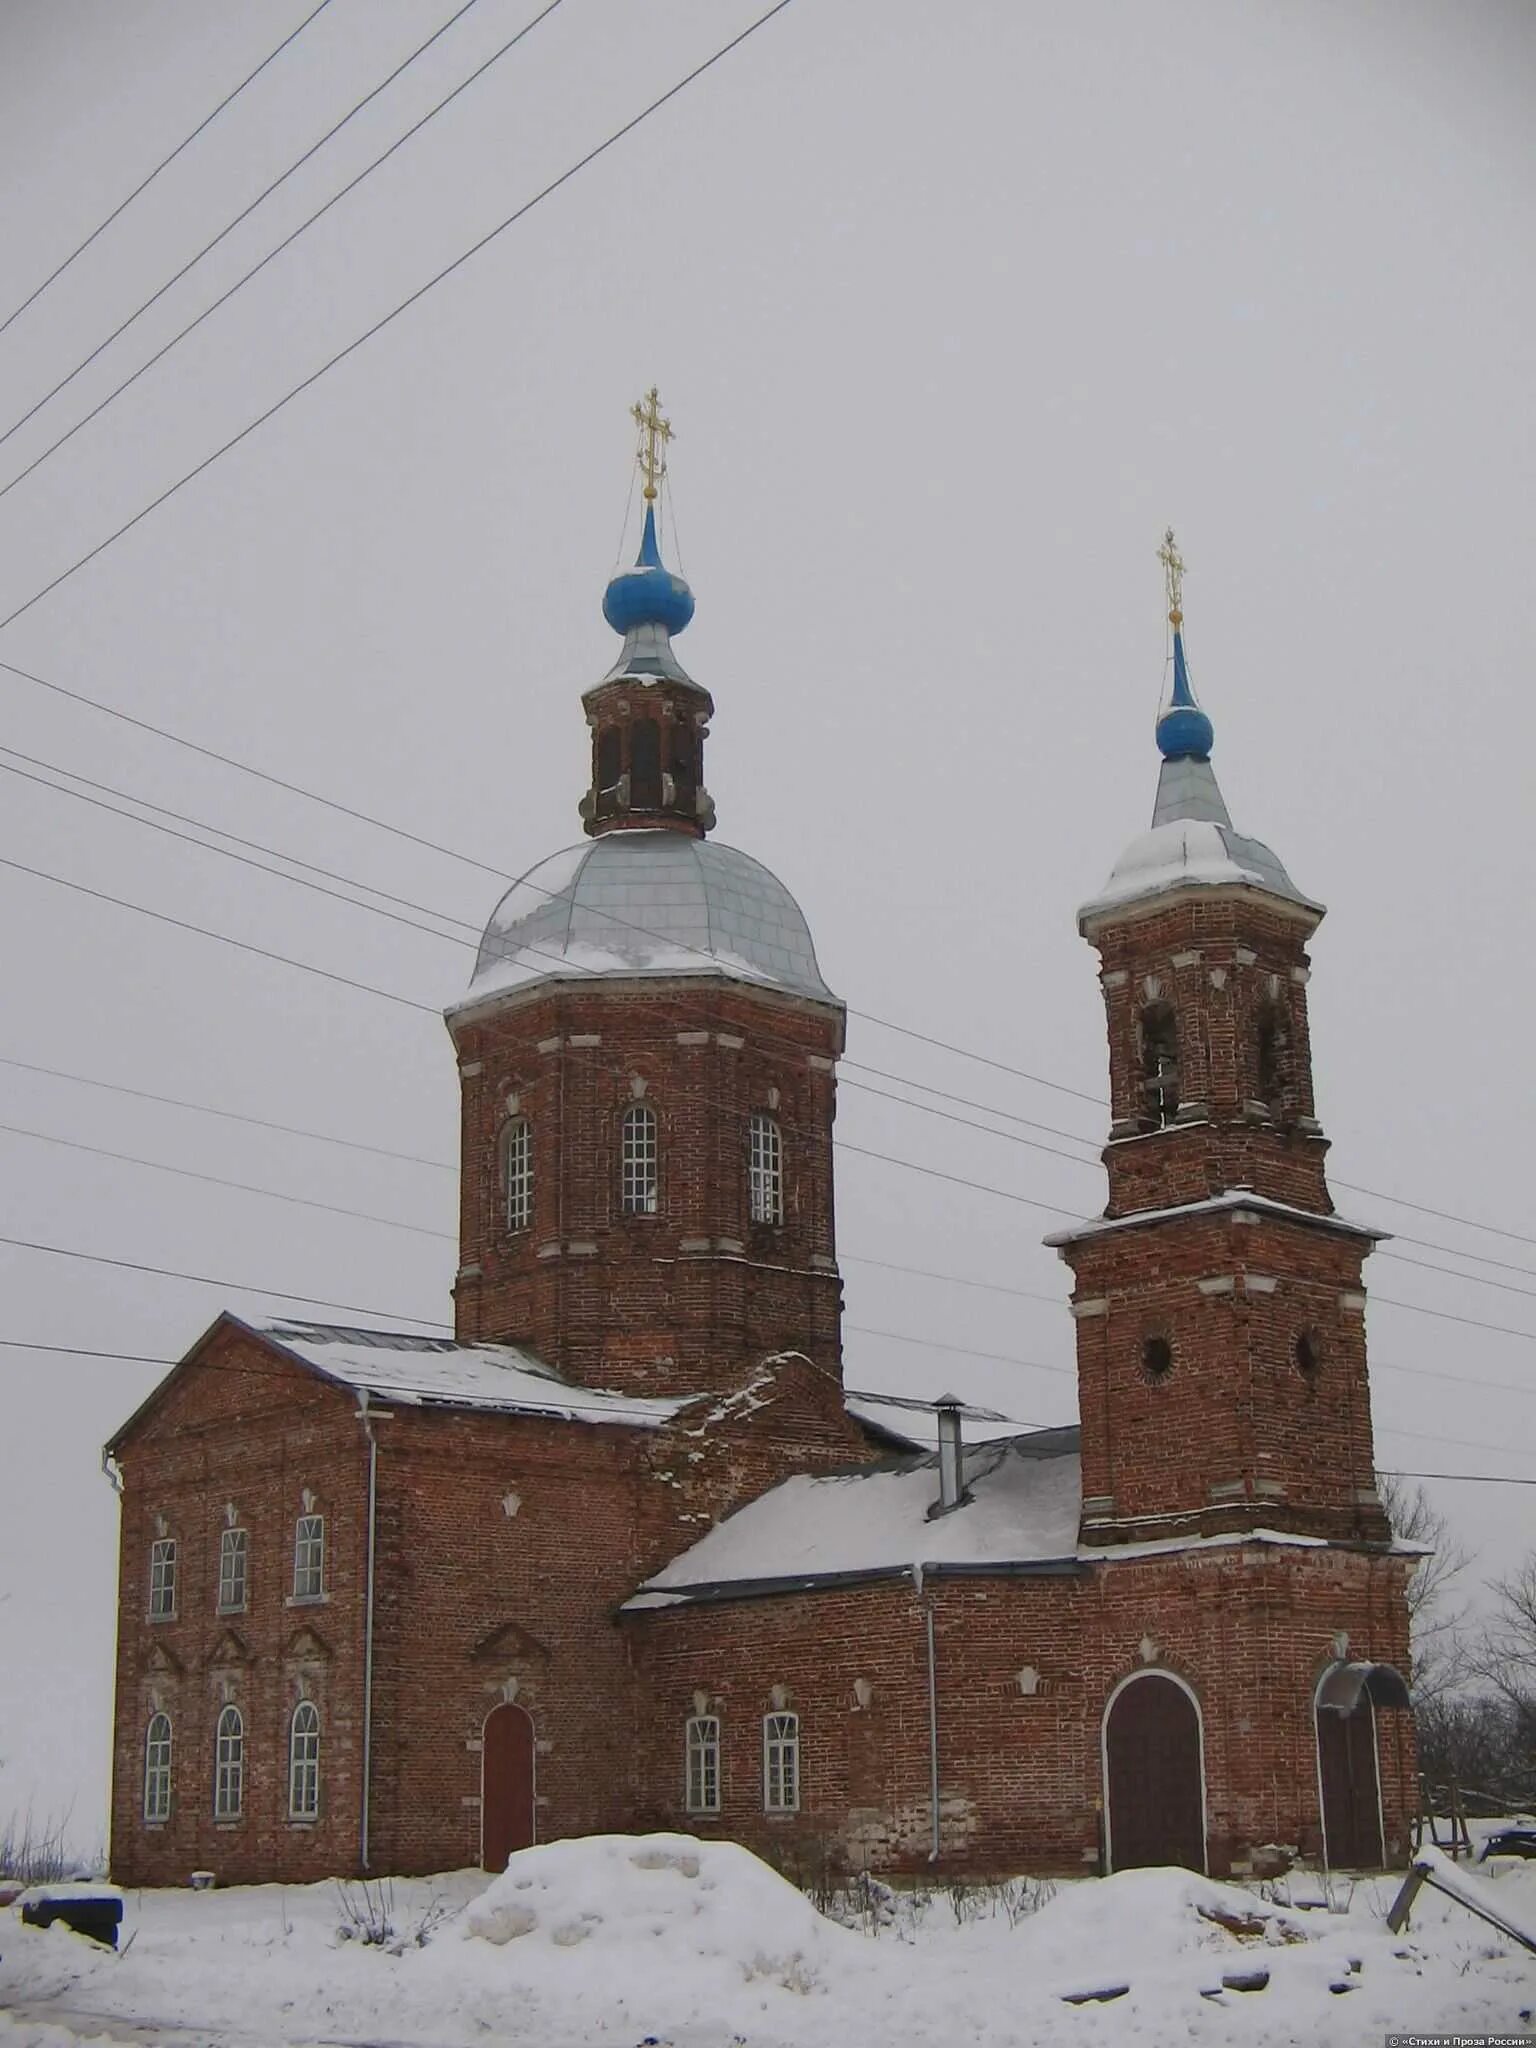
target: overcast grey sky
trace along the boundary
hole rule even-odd
[[[1380,1462],[1409,1470],[1536,1474],[1536,1202],[1530,1192],[1533,391],[1536,15],[1520,4],[1036,4],[1036,0],[798,0],[720,66],[0,636],[0,657],[513,873],[576,837],[587,750],[578,697],[613,658],[598,608],[629,491],[629,402],[654,379],[676,424],[672,492],[698,615],[679,651],[718,701],[709,768],[723,838],[766,861],[803,902],[829,982],[854,1006],[1094,1095],[1106,1064],[1097,982],[1073,915],[1150,812],[1165,644],[1157,540],[1172,520],[1187,558],[1187,645],[1232,814],[1332,908],[1313,949],[1317,1087],[1337,1177],[1517,1232],[1498,1238],[1340,1189],[1344,1209],[1487,1260],[1472,1281],[1375,1260],[1371,1335]],[[0,505],[2,617],[759,12],[742,0],[572,0]],[[4,1055],[452,1162],[455,1072],[438,1022],[3,869]],[[106,1786],[116,1512],[96,1455],[158,1369],[9,1350],[0,1372],[0,1815],[31,1797],[95,1838]],[[5,0],[0,7],[0,318],[304,15],[303,0]],[[1075,1412],[1064,1269],[1038,1245],[1048,1214],[844,1153],[838,1180],[851,1385],[965,1393],[1042,1424]],[[0,340],[0,432],[453,10],[450,0],[337,0]],[[452,1241],[299,1209],[3,1133],[0,1233],[425,1317],[446,1315]],[[436,1005],[463,987],[469,954],[0,774],[0,854]],[[183,751],[0,671],[0,742],[477,923],[499,882]],[[0,1121],[453,1232],[454,1177],[0,1067]],[[1,485],[530,17],[537,0],[479,0],[458,26],[0,452]],[[263,1299],[2,1247],[6,1338],[174,1357],[225,1304],[259,1314]],[[845,1090],[840,1135],[1077,1213],[1100,1206],[1100,1172]],[[1097,1108],[853,1020],[852,1057],[1094,1139]],[[1536,1490],[1452,1485],[1434,1495],[1495,1570],[1536,1537]],[[1020,1299],[852,1263],[859,1255],[1047,1295]],[[865,1334],[873,1329],[1033,1362],[1014,1366]]]

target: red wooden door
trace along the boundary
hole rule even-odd
[[[531,1846],[534,1840],[534,1736],[532,1719],[526,1711],[510,1702],[495,1708],[484,1723],[482,1759],[482,1868],[500,1873],[512,1852]]]
[[[1128,1683],[1111,1704],[1105,1728],[1106,1774],[1110,1866],[1113,1870],[1177,1864],[1199,1872],[1206,1869],[1201,1734],[1197,1707],[1184,1688],[1168,1677],[1149,1673]]]
[[[1327,1708],[1319,1708],[1316,1715],[1326,1854],[1329,1867],[1341,1869],[1379,1868],[1384,1862],[1374,1718],[1371,1700],[1363,1695],[1348,1716]]]

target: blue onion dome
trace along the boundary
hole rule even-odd
[[[694,616],[695,601],[687,581],[667,570],[660,558],[656,533],[654,501],[647,501],[641,548],[635,566],[614,576],[607,585],[602,606],[604,618],[614,631],[625,636],[638,626],[655,625],[670,634],[681,632]]]
[[[1192,759],[1204,761],[1210,756],[1214,734],[1212,722],[1195,700],[1188,676],[1181,631],[1176,627],[1174,635],[1174,682],[1169,704],[1159,716],[1156,727],[1156,744],[1166,760]]]

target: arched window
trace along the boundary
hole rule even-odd
[[[324,1591],[324,1517],[316,1513],[306,1513],[297,1519],[295,1531],[293,1598],[300,1601],[321,1599]]]
[[[216,1725],[214,1818],[220,1822],[240,1819],[243,1805],[244,1736],[242,1714],[231,1704],[221,1710]]]
[[[516,1116],[505,1125],[501,1141],[505,1226],[510,1233],[530,1227],[533,1216],[534,1172],[532,1132],[528,1119]]]
[[[248,1532],[242,1528],[227,1528],[221,1532],[218,1595],[218,1608],[221,1613],[243,1612],[247,1606],[248,1564]]]
[[[1280,1004],[1272,1000],[1265,1000],[1259,1005],[1256,1016],[1255,1046],[1257,1096],[1273,1114],[1278,1115],[1283,1111],[1289,1066],[1289,1036],[1285,1014]]]
[[[659,1140],[657,1116],[645,1103],[634,1103],[624,1111],[621,1126],[620,1172],[620,1209],[625,1215],[655,1215],[658,1207]]]
[[[750,1117],[748,1137],[748,1183],[750,1220],[756,1224],[779,1225],[783,1220],[783,1173],[781,1132],[776,1120],[766,1112],[754,1111]]]
[[[795,1812],[800,1806],[800,1727],[798,1713],[776,1712],[765,1716],[763,1726],[763,1747],[764,1807],[766,1812]]]
[[[319,1764],[320,1720],[317,1708],[310,1701],[302,1701],[295,1707],[290,1726],[289,1759],[289,1812],[292,1819],[313,1820],[319,1812]]]
[[[630,734],[630,804],[632,809],[655,809],[660,807],[662,798],[660,732],[657,722],[651,718],[639,718],[632,723]]]
[[[1178,1028],[1176,1015],[1171,1004],[1159,1001],[1149,1005],[1140,1015],[1141,1085],[1145,1117],[1156,1127],[1172,1124],[1180,1104],[1180,1072]]]
[[[176,1598],[177,1546],[175,1539],[161,1538],[152,1542],[150,1556],[149,1615],[151,1620],[174,1620],[177,1611]]]
[[[621,736],[617,726],[608,726],[601,731],[597,739],[595,773],[598,797],[615,790],[621,775]]]
[[[169,1716],[158,1711],[150,1719],[146,1733],[143,1812],[146,1823],[159,1824],[168,1820],[171,1807],[171,1766],[172,1734]]]
[[[688,1812],[719,1812],[721,1804],[720,1775],[720,1722],[718,1716],[695,1716],[687,1720],[685,1738],[685,1801]]]

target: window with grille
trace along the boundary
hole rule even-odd
[[[783,1222],[783,1180],[781,1132],[777,1123],[767,1112],[752,1113],[749,1125],[748,1170],[750,1219],[753,1223],[777,1225]]]
[[[773,1713],[764,1718],[764,1807],[767,1812],[792,1812],[798,1810],[800,1802],[800,1745],[799,1716],[793,1713]]]
[[[532,1223],[534,1179],[532,1133],[528,1119],[519,1117],[506,1126],[502,1141],[505,1226],[509,1232],[527,1229]]]
[[[624,1113],[621,1129],[620,1209],[622,1213],[630,1215],[652,1215],[657,1212],[659,1149],[658,1122],[654,1110],[642,1103],[631,1105]]]
[[[696,1716],[687,1720],[685,1748],[686,1770],[686,1805],[689,1812],[718,1812],[720,1808],[720,1722],[717,1716]]]
[[[163,1823],[169,1818],[171,1802],[171,1722],[164,1713],[158,1712],[151,1717],[146,1734],[143,1809],[145,1821],[152,1824]]]
[[[216,1726],[215,1755],[216,1768],[214,1798],[214,1816],[216,1820],[237,1820],[241,1815],[243,1803],[244,1742],[243,1719],[239,1709],[227,1705],[220,1713]]]
[[[306,1513],[296,1523],[293,1596],[296,1600],[317,1599],[323,1595],[324,1533],[323,1516]]]
[[[320,1720],[317,1708],[311,1702],[301,1701],[295,1709],[290,1728],[289,1775],[289,1814],[293,1819],[315,1819],[319,1811],[319,1762]]]
[[[248,1534],[244,1529],[227,1528],[221,1533],[218,1597],[219,1612],[240,1612],[245,1610],[247,1603]]]
[[[161,1539],[152,1542],[150,1560],[149,1614],[151,1619],[173,1618],[176,1612],[176,1582],[177,1548],[175,1539]]]

